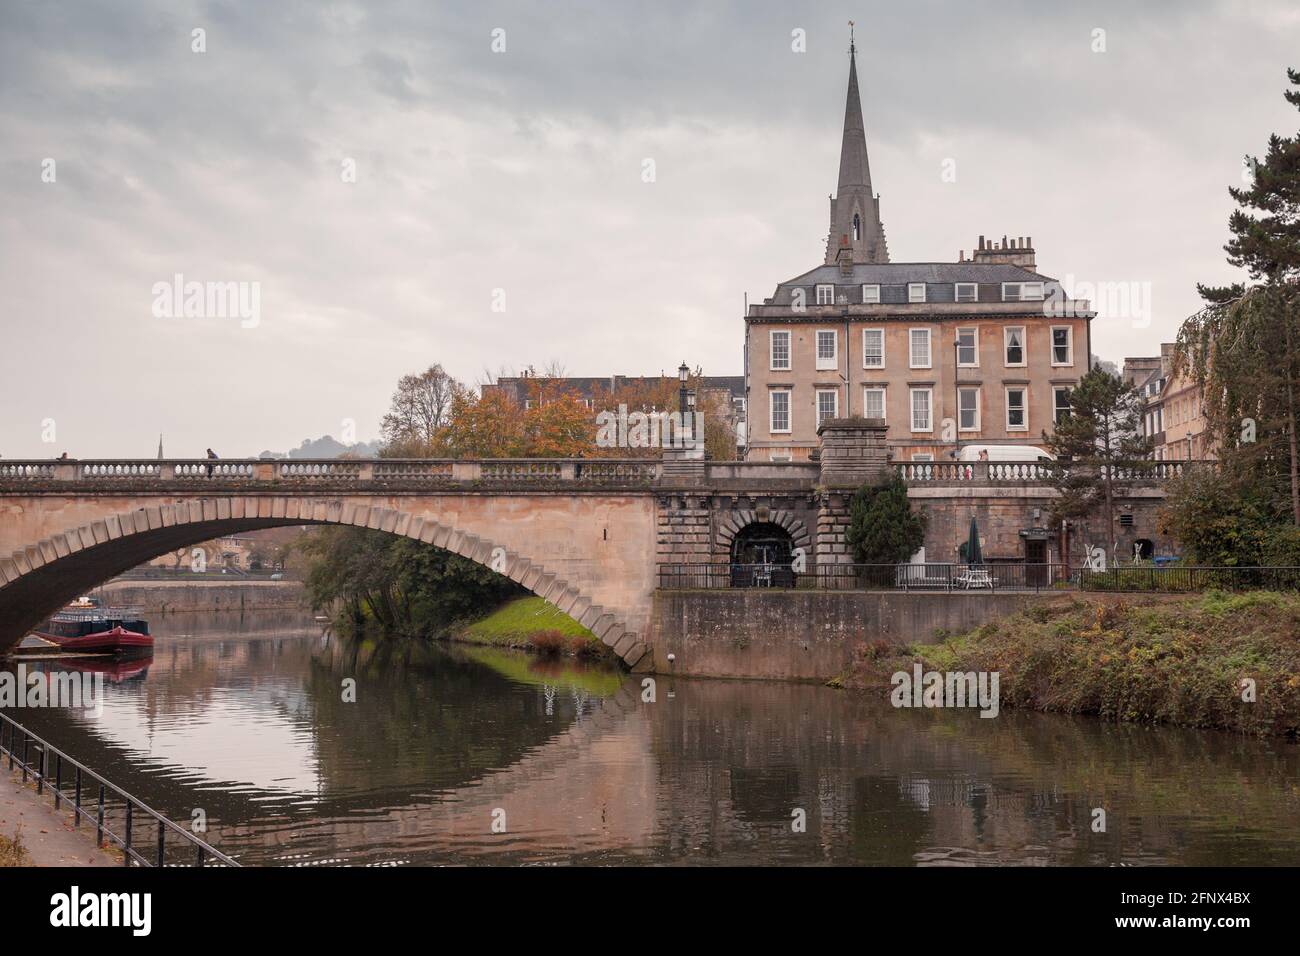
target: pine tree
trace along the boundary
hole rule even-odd
[[[1300,525],[1300,448],[1297,444],[1300,397],[1300,135],[1288,137],[1270,136],[1265,159],[1247,156],[1244,163],[1253,176],[1247,187],[1228,189],[1239,207],[1229,217],[1230,241],[1224,246],[1230,264],[1246,269],[1253,283],[1219,287],[1197,286],[1207,306],[1185,322],[1179,334],[1175,370],[1189,367],[1204,395],[1203,406],[1211,430],[1231,468],[1257,472],[1261,485],[1289,484],[1289,509],[1293,523]],[[1292,88],[1283,92],[1288,102],[1300,109],[1300,70],[1287,70]]]
[[[1116,497],[1123,495],[1130,480],[1143,475],[1149,467],[1152,440],[1142,434],[1143,399],[1139,390],[1103,368],[1092,368],[1070,392],[1070,413],[1057,422],[1053,434],[1043,433],[1045,444],[1058,460],[1055,484],[1059,495],[1052,509],[1056,520],[1085,519],[1101,505],[1105,514],[1108,550],[1113,561],[1116,553],[1116,539],[1114,505]]]
[[[845,535],[858,562],[866,564],[897,564],[906,562],[924,543],[925,515],[912,512],[905,484],[899,474],[892,473],[877,484],[865,484],[855,492],[850,504],[850,524]]]

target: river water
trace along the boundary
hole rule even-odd
[[[6,711],[37,733],[180,823],[206,814],[209,842],[246,865],[564,864],[577,863],[992,865],[1001,864],[1300,864],[1300,748],[1289,742],[1008,711],[991,720],[969,712],[898,710],[858,694],[801,684],[656,678],[652,689],[622,672],[540,660],[513,652],[420,643],[351,642],[327,635],[303,616],[265,612],[228,618],[181,615],[155,621],[156,651],[147,668],[113,674],[100,717],[64,710]],[[1096,808],[1105,809],[1105,832],[1093,832]]]

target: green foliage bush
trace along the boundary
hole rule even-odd
[[[906,562],[924,543],[925,515],[912,512],[905,483],[897,473],[892,473],[875,485],[865,484],[854,493],[850,506],[850,522],[846,537],[858,562],[866,564],[896,564]]]

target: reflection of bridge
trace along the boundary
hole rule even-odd
[[[851,561],[844,537],[852,488],[888,469],[884,424],[858,419],[824,423],[821,461],[800,464],[712,462],[670,448],[661,460],[442,460],[0,461],[0,587],[0,649],[9,646],[46,615],[94,585],[167,551],[229,534],[278,526],[333,524],[359,526],[416,539],[499,570],[591,629],[630,666],[651,667],[652,607],[657,571],[661,564],[729,561],[739,532],[753,525],[765,525],[821,566]],[[981,507],[990,541],[1018,541],[1028,520],[1041,524],[1041,512],[1054,494],[1040,468],[983,463],[905,466],[911,494],[931,516],[927,546],[939,551],[965,538],[972,510]],[[1130,510],[1163,494],[1149,482],[1131,494]],[[1132,534],[1154,523],[1137,508]]]

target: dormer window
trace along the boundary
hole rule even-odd
[[[816,301],[817,305],[834,305],[834,284],[818,284],[816,287]]]
[[[874,304],[881,302],[880,293],[880,286],[877,284],[864,284],[862,287],[862,302],[865,304]]]
[[[960,302],[974,302],[978,301],[978,285],[975,283],[955,283],[955,301]]]
[[[925,283],[908,283],[908,299],[909,303],[922,303],[926,302],[926,288]]]
[[[1041,301],[1044,297],[1044,284],[1040,282],[1006,282],[1002,284],[1003,301],[1009,302],[1026,301]]]

